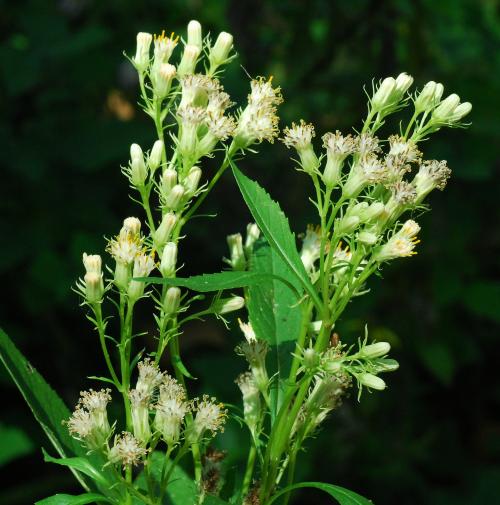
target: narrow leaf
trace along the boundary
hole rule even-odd
[[[303,488],[315,488],[324,491],[332,497],[335,498],[340,505],[373,505],[373,502],[361,496],[354,492],[342,487],[318,482],[306,482],[302,483],[299,483],[288,486],[274,495],[268,503],[270,505],[276,501],[276,499],[284,494],[296,489]]]
[[[62,425],[62,421],[69,418],[70,414],[69,410],[61,399],[16,347],[4,331],[0,329],[0,358],[26,401],[36,419],[40,424],[58,453],[62,457],[73,455],[83,456],[85,451],[80,444],[69,435],[66,427]],[[87,486],[80,475],[74,472],[83,487],[88,490]]]
[[[64,494],[57,494],[53,496],[36,502],[35,505],[84,505],[93,503],[97,502],[102,503],[114,503],[101,495],[94,493],[86,493],[79,496]]]
[[[244,199],[257,224],[270,244],[277,252],[310,296],[317,308],[321,310],[322,304],[314,287],[311,283],[296,247],[295,237],[289,226],[288,220],[280,207],[258,183],[248,178],[231,162],[234,176]]]

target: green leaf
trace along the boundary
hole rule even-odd
[[[299,295],[290,290],[282,283],[277,281],[270,275],[266,281],[249,287],[247,301],[247,307],[250,321],[257,337],[268,342],[271,346],[267,361],[270,376],[278,375],[279,380],[273,382],[273,388],[271,392],[271,398],[273,405],[272,414],[276,413],[280,405],[280,398],[284,381],[288,376],[292,359],[291,354],[295,348],[294,343],[297,339],[300,332],[302,313],[299,303],[302,293],[301,284],[275,249],[271,248],[267,241],[262,238],[255,243],[252,255],[250,259],[250,271],[272,274],[276,277],[282,277],[292,284]]]
[[[81,456],[85,455],[85,449],[75,440],[69,434],[66,427],[62,425],[62,421],[69,418],[70,414],[69,410],[61,399],[16,347],[4,331],[0,329],[0,358],[29,406],[35,418],[40,424],[58,453],[62,457],[75,454]],[[73,472],[85,489],[89,489],[79,473]]]
[[[12,426],[7,426],[0,423],[0,466],[7,464],[11,461],[31,453],[34,449],[34,444],[22,429]]]
[[[218,291],[222,290],[240,288],[255,285],[265,281],[269,278],[268,274],[264,274],[256,272],[238,271],[227,271],[211,274],[204,274],[187,278],[135,278],[135,280],[142,281],[152,284],[164,284],[174,286],[184,287],[195,291],[204,292]],[[280,279],[282,282],[287,283],[286,279]]]
[[[340,505],[373,505],[373,502],[361,496],[354,492],[339,486],[317,482],[305,482],[291,485],[281,490],[273,496],[267,505],[271,505],[280,496],[295,489],[304,488],[315,488],[324,491],[332,497],[335,498]]]
[[[52,458],[43,448],[44,461],[68,467],[76,470],[90,477],[94,481],[105,488],[109,488],[110,484],[105,477],[102,472],[97,469],[88,459],[84,457],[58,458]]]
[[[97,502],[104,503],[113,503],[102,495],[94,493],[87,493],[76,496],[74,495],[62,494],[57,494],[53,496],[36,502],[35,505],[82,505],[89,504]]]
[[[288,220],[280,207],[259,184],[247,177],[231,162],[233,173],[245,201],[257,224],[273,249],[276,251],[310,296],[317,308],[322,310],[322,304],[315,289],[311,283],[296,247],[295,237],[289,226]]]

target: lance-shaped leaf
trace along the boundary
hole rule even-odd
[[[36,502],[35,505],[83,505],[95,503],[114,503],[103,496],[99,494],[93,493],[84,493],[86,494],[79,495],[57,494],[53,496]]]
[[[73,455],[84,456],[86,451],[79,443],[70,436],[66,427],[62,425],[62,421],[68,419],[70,415],[69,410],[61,399],[16,347],[4,331],[0,329],[0,358],[26,401],[36,419],[40,424],[58,453],[62,458]],[[84,488],[89,490],[81,475],[72,469],[74,473]]]
[[[288,220],[280,207],[258,183],[248,178],[231,162],[234,176],[244,199],[257,224],[273,249],[277,252],[290,270],[302,285],[313,301],[316,307],[321,311],[322,305],[317,293],[308,276],[296,247],[295,237],[289,226]]]
[[[372,501],[365,498],[354,492],[342,487],[324,483],[316,482],[302,482],[304,483],[299,483],[288,486],[277,493],[267,502],[270,505],[276,501],[281,496],[293,490],[301,488],[316,488],[325,492],[335,499],[341,505],[373,505]]]

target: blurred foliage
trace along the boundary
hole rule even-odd
[[[391,379],[388,392],[364,396],[360,404],[349,398],[303,456],[298,478],[336,483],[358,490],[378,504],[480,505],[497,503],[500,478],[500,419],[500,385],[496,365],[500,296],[498,207],[500,108],[500,22],[498,0],[313,0],[305,1],[223,0],[109,0],[101,3],[95,0],[26,0],[2,3],[0,17],[0,125],[1,159],[0,214],[3,243],[0,253],[3,298],[0,310],[0,323],[71,406],[80,389],[89,385],[83,377],[103,371],[96,340],[70,288],[81,271],[81,252],[102,252],[106,237],[117,231],[122,217],[136,213],[118,166],[126,162],[130,142],[151,143],[154,130],[136,106],[136,78],[121,51],[133,52],[136,31],[183,31],[188,19],[197,18],[214,33],[221,30],[233,32],[241,60],[227,74],[226,86],[237,98],[246,96],[249,75],[273,74],[282,87],[286,101],[281,111],[284,124],[301,117],[316,124],[318,132],[358,126],[366,106],[362,86],[371,87],[371,80],[405,71],[413,74],[419,87],[432,78],[474,104],[469,131],[441,132],[425,146],[427,157],[447,158],[455,174],[445,193],[432,196],[433,212],[418,218],[423,226],[421,254],[410,261],[401,261],[384,270],[384,281],[371,281],[372,294],[355,302],[337,328],[344,341],[354,341],[367,321],[375,338],[390,340],[402,367]],[[56,491],[73,491],[70,472],[44,465],[38,447],[46,442],[17,391],[1,369],[3,404],[0,434],[2,477],[15,476],[1,486],[0,503],[24,505]],[[225,252],[225,235],[243,228],[249,217],[228,173],[204,208],[219,215],[216,229],[207,221],[194,222],[182,249],[186,274],[216,271]],[[215,392],[227,401],[238,402],[237,389],[231,381],[244,366],[232,353],[238,335],[228,338],[220,322],[194,323],[183,339],[185,358],[198,378],[193,387]],[[283,145],[261,146],[261,156],[248,159],[243,169],[270,190],[300,232],[312,217],[302,175],[295,172]],[[242,459],[239,427],[233,423],[222,440],[231,463]],[[324,496],[310,492],[298,494],[296,503],[328,503]]]

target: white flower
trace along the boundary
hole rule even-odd
[[[262,77],[260,77],[251,81],[251,92],[248,96],[248,102],[249,104],[258,108],[267,107],[281,104],[283,100],[280,87],[273,88],[272,83],[272,78],[266,80]]]
[[[230,255],[230,259],[225,261],[232,267],[232,269],[237,271],[244,270],[246,266],[246,260],[244,251],[243,246],[243,239],[241,234],[239,233],[227,236],[227,242],[229,247]]]
[[[205,394],[202,399],[195,402],[195,406],[194,409],[196,413],[193,423],[191,427],[189,436],[191,443],[196,443],[201,439],[206,431],[210,431],[213,437],[217,431],[224,431],[224,425],[227,415],[227,410],[225,410],[223,404],[217,403],[215,398],[210,398]]]
[[[206,118],[206,112],[204,108],[195,106],[188,105],[181,107],[177,110],[177,114],[181,121],[181,125],[193,125],[197,126],[201,124]]]
[[[139,464],[142,458],[146,455],[148,451],[142,447],[139,441],[129,432],[124,432],[119,436],[115,437],[113,446],[108,453],[109,462],[121,464],[125,467]]]
[[[417,192],[417,201],[420,202],[434,189],[444,190],[447,182],[451,174],[451,170],[449,169],[445,160],[440,161],[434,160],[426,161],[420,165],[420,168],[413,181],[415,187]]]
[[[240,328],[244,335],[247,342],[250,344],[257,342],[256,336],[251,324],[252,323],[244,323],[243,321],[239,320],[238,320]]]
[[[159,65],[163,63],[168,63],[168,61],[178,43],[179,37],[175,37],[174,32],[171,33],[170,37],[165,37],[165,30],[159,35],[154,35],[154,65]]]
[[[210,93],[207,108],[207,114],[212,114],[215,116],[219,116],[223,114],[227,109],[233,105],[231,101],[230,97],[225,91],[217,90]]]
[[[218,140],[225,140],[234,133],[236,126],[234,118],[230,116],[216,115],[218,114],[208,113],[206,122],[209,130],[212,135]]]
[[[415,246],[420,242],[414,237],[410,238],[404,235],[395,234],[384,244],[378,248],[374,255],[374,259],[379,262],[388,261],[397,258],[411,256],[417,254],[414,250]]]
[[[282,140],[286,147],[290,148],[294,148],[298,151],[305,149],[311,144],[312,140],[315,136],[314,125],[306,123],[302,118],[298,124],[292,123],[292,127],[286,127],[283,132],[284,136]]]
[[[303,244],[301,252],[301,259],[307,272],[310,272],[314,268],[314,264],[320,256],[320,249],[321,241],[320,228],[309,225],[307,228],[306,234],[303,240]]]
[[[137,391],[149,397],[153,394],[154,391],[164,379],[164,374],[160,370],[157,364],[149,358],[146,358],[138,363],[138,372],[139,374],[136,386]]]
[[[414,142],[410,140],[406,140],[402,137],[398,135],[391,135],[388,140],[389,140],[390,150],[388,155],[396,157],[401,157],[407,162],[413,162],[417,161],[421,156],[421,154]]]
[[[381,151],[379,144],[379,138],[369,133],[363,133],[355,138],[356,144],[356,149],[360,156],[363,158]]]

